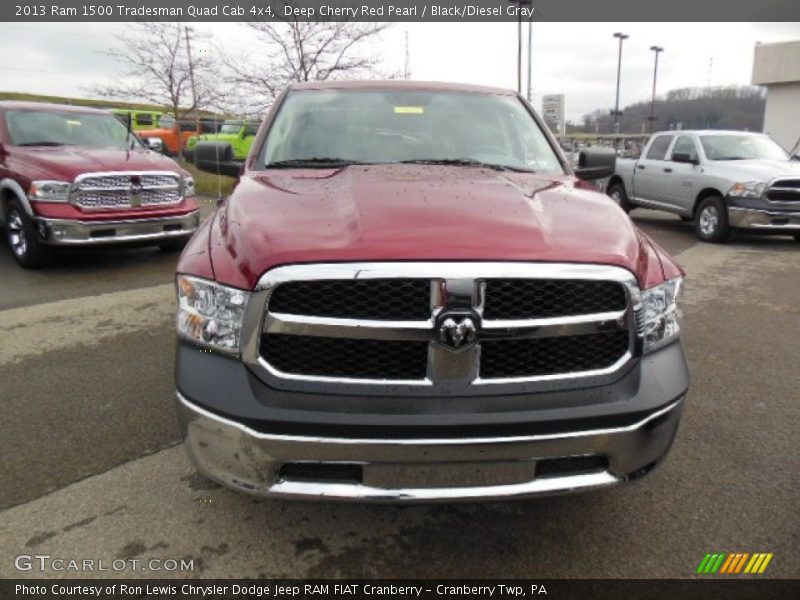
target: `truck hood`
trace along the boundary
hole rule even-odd
[[[800,161],[788,160],[739,160],[737,161],[721,161],[717,163],[710,163],[709,169],[712,173],[730,178],[737,181],[760,181],[767,182],[777,177],[800,177]]]
[[[643,281],[654,251],[641,237],[627,216],[605,195],[575,188],[573,178],[496,171],[482,168],[396,165],[350,166],[342,169],[251,172],[244,176],[227,204],[218,213],[210,234],[210,258],[216,279],[224,283],[251,290],[262,274],[274,266],[296,263],[345,261],[455,260],[546,261],[611,264],[627,268]]]
[[[70,182],[82,173],[108,171],[157,171],[166,170],[181,173],[181,169],[170,159],[152,151],[139,149],[128,152],[123,150],[106,148],[94,148],[75,146],[60,146],[62,147],[26,148],[16,148],[15,157],[42,176]]]

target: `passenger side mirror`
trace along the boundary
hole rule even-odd
[[[593,180],[606,178],[614,174],[615,170],[617,155],[615,149],[605,148],[589,148],[579,152],[578,164],[574,174],[581,180]]]
[[[194,156],[195,165],[201,170],[211,173],[223,175],[231,177],[238,178],[241,172],[243,164],[233,160],[233,151],[231,145],[226,143],[220,142],[209,141],[207,142],[198,142],[195,147]]]
[[[678,153],[672,153],[672,161],[674,162],[694,164],[695,165],[699,164],[699,160],[693,157],[687,153]]]

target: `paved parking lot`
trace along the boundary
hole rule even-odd
[[[691,226],[665,214],[636,211],[637,223],[676,256],[688,273],[684,340],[694,378],[676,445],[664,466],[634,485],[580,495],[504,504],[408,507],[297,503],[257,500],[215,486],[196,475],[179,445],[173,400],[173,271],[176,257],[149,248],[69,255],[54,267],[40,271],[18,270],[7,248],[0,248],[0,453],[0,577],[38,576],[14,570],[14,556],[39,553],[68,559],[193,558],[196,577],[690,577],[706,552],[774,552],[766,577],[800,577],[800,301],[800,245],[789,238],[736,237],[730,246],[696,244]],[[161,577],[170,573],[119,573]],[[59,572],[47,576],[78,576],[82,574]]]

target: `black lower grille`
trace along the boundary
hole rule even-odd
[[[485,379],[498,378],[529,377],[594,370],[610,367],[625,354],[629,346],[629,334],[625,330],[585,335],[507,340],[488,340],[481,343],[481,357],[480,376]]]
[[[536,465],[536,477],[553,477],[607,470],[608,468],[608,460],[606,456],[598,455],[588,455],[586,456],[580,456],[539,460]]]
[[[793,202],[800,202],[800,179],[794,179],[790,180],[781,180],[773,183],[773,184],[767,191],[767,198],[772,201]]]
[[[619,282],[596,280],[535,279],[486,279],[484,319],[525,319],[555,317],[599,313],[625,309],[627,301],[623,286]]]
[[[274,334],[266,334],[262,336],[261,356],[276,369],[285,373],[305,375],[365,379],[412,380],[424,379],[427,372],[428,341],[375,340]]]
[[[427,320],[430,316],[430,279],[372,279],[354,280],[337,280],[294,281],[282,284],[275,289],[268,304],[270,312],[336,318],[391,320]]]

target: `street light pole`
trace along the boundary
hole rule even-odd
[[[652,92],[651,108],[649,120],[650,122],[650,131],[652,134],[655,130],[655,120],[656,122],[655,111],[656,85],[659,53],[664,51],[664,47],[654,46],[650,46],[650,50],[654,52],[655,56],[653,81]]]
[[[528,63],[527,84],[527,98],[528,102],[532,102],[532,15],[530,15],[528,22],[528,54],[527,59]]]
[[[615,134],[619,135],[620,131],[620,123],[619,118],[622,114],[619,108],[620,85],[621,73],[621,65],[623,41],[629,38],[629,35],[617,32],[612,36],[619,39],[618,68],[617,73],[615,109],[613,110]],[[619,139],[618,136],[615,140],[615,146],[618,146]]]
[[[518,27],[518,45],[517,68],[517,91],[521,96],[522,92],[522,52],[523,46],[522,23],[522,7],[531,6],[533,0],[507,0],[511,3],[517,5]],[[529,47],[529,62],[530,60],[530,45]]]

